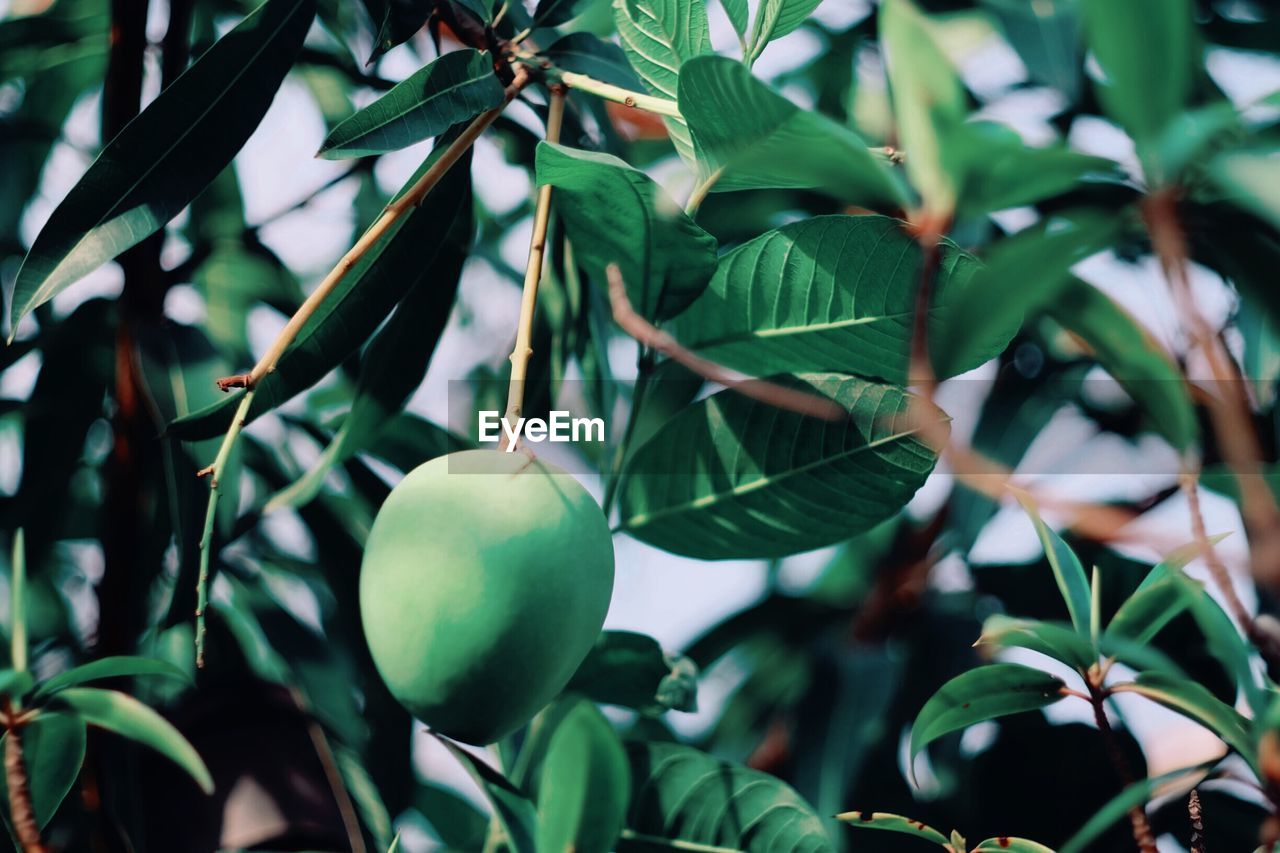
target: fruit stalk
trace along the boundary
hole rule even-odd
[[[505,417],[511,423],[517,423],[522,414],[524,389],[529,359],[532,353],[531,343],[533,322],[536,309],[537,295],[543,270],[552,188],[550,184],[544,184],[538,191],[533,228],[523,285],[521,306],[514,348],[510,355],[511,369]],[[565,103],[565,91],[562,86],[552,85],[546,131],[546,140],[553,143],[559,140]]]

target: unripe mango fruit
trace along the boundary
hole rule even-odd
[[[555,466],[524,454],[474,449],[436,458],[414,469],[392,491],[376,517],[366,543],[360,581],[360,605],[364,630],[375,665],[393,695],[415,716],[437,732],[471,744],[489,744],[520,727],[562,690],[597,639],[610,601],[614,575],[613,546],[606,518],[590,494],[571,476]]]

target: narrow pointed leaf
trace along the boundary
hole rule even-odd
[[[1070,625],[1013,618],[1002,615],[990,616],[984,623],[981,636],[975,645],[987,645],[999,648],[1020,647],[1044,654],[1073,668],[1086,669],[1098,662],[1098,654],[1088,639],[1081,637]]]
[[[757,11],[748,48],[748,61],[752,61],[759,56],[769,42],[781,38],[801,26],[823,0],[762,0]]]
[[[448,739],[437,736],[437,740],[455,757],[479,787],[493,809],[504,833],[503,839],[513,853],[536,853],[535,838],[537,819],[534,805],[504,777],[489,765]]]
[[[626,752],[613,727],[593,704],[579,699],[559,722],[550,740],[542,766],[538,794],[537,849],[545,851],[576,851],[580,853],[608,853],[613,850],[624,823],[630,798],[630,769]]]
[[[1195,682],[1170,677],[1162,673],[1141,672],[1136,681],[1112,686],[1114,692],[1132,692],[1146,697],[1197,722],[1215,734],[1256,769],[1256,746],[1247,720],[1233,708],[1215,697],[1208,689]]]
[[[985,840],[973,849],[972,853],[1054,853],[1053,849],[1034,841],[1023,838],[1004,836],[997,837]]]
[[[1122,820],[1133,808],[1144,806],[1153,796],[1155,791],[1171,781],[1194,774],[1197,778],[1192,784],[1196,783],[1217,764],[1219,758],[1198,765],[1181,768],[1161,775],[1142,779],[1129,785],[1111,799],[1100,809],[1059,849],[1059,853],[1083,853],[1096,849],[1094,842],[1112,826]]]
[[[1106,631],[1108,635],[1129,639],[1141,644],[1148,643],[1171,621],[1189,607],[1185,585],[1180,578],[1168,577],[1136,592],[1122,604],[1108,625]]]
[[[160,229],[177,214],[227,166],[257,126],[294,60],[315,14],[315,0],[268,0],[216,43],[112,140],[50,217],[33,244],[15,280],[11,314],[11,330],[26,314],[87,274]]]
[[[75,687],[59,691],[57,700],[75,711],[89,724],[111,731],[157,751],[186,771],[207,794],[213,792],[213,781],[202,759],[192,746],[170,723],[149,707],[128,695],[117,691],[82,687]]]
[[[1076,629],[1082,636],[1091,636],[1090,624],[1091,598],[1088,580],[1079,559],[1061,537],[1047,526],[1029,497],[1020,493],[1018,497],[1024,509],[1032,521],[1045,552],[1061,595]]]
[[[919,821],[891,813],[852,811],[837,815],[837,819],[855,828],[880,830],[908,835],[935,843],[945,847],[949,842],[946,836],[929,826]]]
[[[494,72],[491,56],[472,49],[464,49],[443,55],[398,84],[380,98],[336,126],[330,133],[318,155],[330,159],[365,156],[401,149],[442,133],[455,124],[464,122],[504,102],[504,89]]]
[[[189,675],[167,661],[142,657],[121,656],[105,658],[85,664],[59,674],[42,683],[36,692],[36,697],[47,697],[63,689],[80,685],[92,681],[113,678],[143,676],[157,676],[185,681],[190,681]]]
[[[922,252],[898,220],[880,216],[831,216],[798,221],[751,240],[723,256],[705,292],[678,320],[680,342],[713,360],[755,376],[771,372],[839,370],[896,383],[906,381]],[[977,260],[948,241],[942,245],[930,325],[931,337],[948,329],[954,296],[967,293],[969,282],[982,271]],[[940,379],[956,375],[983,363],[1003,350],[1017,328],[1017,320],[1002,325],[986,323],[980,330],[971,326],[961,360],[935,360]]]
[[[30,794],[37,824],[42,828],[48,824],[76,781],[84,761],[86,746],[86,731],[84,721],[74,714],[42,710],[32,721],[21,729],[21,738]],[[0,792],[4,802],[8,801],[7,779],[0,778]],[[12,733],[6,733],[0,740],[0,752],[6,747],[6,738],[13,737]],[[6,805],[6,819],[11,812]]]
[[[923,483],[937,459],[911,422],[909,406],[924,405],[900,388],[837,374],[806,374],[785,382],[835,402],[849,413],[849,419],[830,421],[782,410],[728,389],[694,404],[675,416],[633,455],[620,491],[622,530],[643,541],[678,554],[706,559],[779,557],[832,544],[871,527],[898,511]]]
[[[929,744],[943,736],[977,723],[1020,712],[1038,709],[1056,702],[1063,697],[1059,691],[1064,684],[1061,680],[1040,670],[1014,663],[998,663],[976,668],[948,681],[928,701],[917,716],[911,732],[910,753],[912,760]]]
[[[1224,154],[1215,160],[1210,169],[1210,174],[1217,184],[1225,190],[1234,201],[1267,220],[1273,227],[1280,228],[1280,157],[1273,151],[1241,151]]]
[[[576,259],[596,281],[604,283],[606,266],[614,262],[620,267],[632,306],[642,315],[658,321],[677,315],[702,293],[716,266],[716,241],[683,212],[651,178],[612,155],[583,151],[543,142],[537,147],[537,183],[556,186],[557,208],[573,245]]]
[[[716,192],[756,188],[814,188],[843,200],[870,208],[890,210],[907,206],[908,196],[899,177],[893,173],[886,157],[873,155],[861,137],[819,113],[803,110],[756,78],[742,64],[725,57],[709,56],[688,61],[681,72],[678,89],[679,104],[697,150],[700,169],[705,176],[723,168],[724,172],[711,189]]]

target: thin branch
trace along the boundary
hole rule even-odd
[[[514,425],[521,418],[528,364],[532,351],[531,344],[538,292],[544,265],[545,247],[549,222],[552,185],[546,184],[539,188],[522,292],[520,311],[515,342],[510,356],[511,368],[505,417]],[[562,86],[552,86],[546,132],[547,141],[554,143],[559,141],[565,105],[565,92]]]
[[[695,214],[714,186],[723,175],[726,167],[722,166],[710,174],[694,188],[686,205],[685,211],[690,217]]]
[[[14,834],[23,853],[46,853],[47,849],[43,843],[34,811],[27,769],[25,763],[21,732],[22,725],[6,697],[3,707],[4,720],[7,731],[4,754],[5,776],[9,797],[11,823]]]
[[[292,701],[305,718],[307,731],[336,803],[347,837],[351,853],[367,853],[356,810],[327,736],[312,711],[310,705],[297,687],[290,687],[289,691]]]
[[[1107,717],[1105,707],[1106,694],[1103,687],[1092,679],[1086,679],[1090,702],[1093,708],[1096,724],[1103,737],[1109,757],[1120,778],[1122,785],[1126,787],[1134,783],[1134,774],[1120,747],[1119,743]],[[1135,842],[1142,853],[1157,853],[1157,846],[1143,806],[1135,805],[1129,812]]]
[[[674,118],[681,118],[677,102],[669,99],[644,94],[610,84],[579,73],[548,68],[549,75],[564,85],[623,105]]]

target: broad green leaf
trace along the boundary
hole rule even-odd
[[[694,57],[711,52],[704,0],[613,0],[614,16],[621,44],[635,70],[652,93],[673,100],[677,99],[678,81],[683,64]],[[685,161],[692,164],[696,158],[687,123],[683,118],[663,117],[675,149]]]
[[[0,21],[0,83],[16,78],[34,79],[61,65],[75,62],[89,55],[102,55],[105,50],[105,38],[110,21],[107,6],[94,0],[62,0],[53,4],[32,7],[46,9],[41,14],[15,15],[16,9],[10,8],[10,17]]]
[[[753,375],[784,371],[839,370],[891,382],[906,382],[922,253],[901,222],[887,217],[829,215],[803,220],[763,234],[724,255],[705,292],[678,320],[680,342],[715,361]],[[982,274],[977,260],[948,241],[941,246],[930,335],[946,331],[955,295],[968,293],[973,277]],[[981,335],[971,323],[961,360],[935,360],[940,378],[950,377],[977,366],[1002,351],[1017,328],[1016,321],[984,328]]]
[[[620,267],[633,308],[644,316],[658,321],[677,315],[701,294],[716,267],[716,241],[683,212],[649,176],[608,154],[582,151],[544,142],[538,145],[536,161],[538,183],[556,186],[557,207],[575,251],[575,258],[597,282],[605,282],[605,267],[614,262]]]
[[[1113,825],[1123,819],[1133,808],[1144,806],[1161,787],[1174,780],[1193,774],[1202,778],[1220,759],[1215,759],[1203,764],[1181,768],[1161,775],[1142,779],[1129,785],[1111,799],[1097,812],[1059,849],[1059,853],[1084,853],[1095,849],[1094,842]]]
[[[633,90],[640,88],[641,83],[628,62],[626,55],[619,46],[589,33],[582,32],[569,34],[553,42],[541,51],[541,55],[563,70],[584,74],[607,83]]]
[[[1040,0],[1034,3],[1023,0],[982,0],[981,5],[993,14],[999,22],[1006,38],[1022,60],[1033,80],[1063,93],[1070,103],[1074,103],[1080,94],[1080,84],[1083,68],[1083,44],[1080,0]]]
[[[1044,654],[1076,669],[1086,670],[1098,661],[1098,654],[1089,640],[1081,636],[1069,625],[1014,618],[998,614],[988,618],[983,624],[982,633],[975,645],[989,645],[998,648],[1021,647]]]
[[[144,745],[164,755],[188,773],[207,795],[213,792],[213,781],[202,759],[188,741],[167,721],[156,712],[136,699],[119,691],[82,687],[62,689],[57,695],[57,701],[71,708],[90,725],[97,726]]]
[[[188,674],[168,662],[151,658],[126,656],[102,658],[61,673],[41,683],[36,693],[36,698],[47,697],[63,689],[80,685],[90,681],[114,678],[142,676],[158,676],[185,681],[190,681]]]
[[[449,318],[460,279],[473,224],[470,210],[465,210],[455,219],[451,236],[370,344],[365,354],[350,411],[323,452],[303,476],[269,500],[263,512],[306,504],[319,493],[330,471],[357,453],[373,446],[384,429],[393,423],[416,388],[423,382],[430,361]],[[441,442],[441,454],[451,449],[448,442]],[[420,463],[434,457],[423,457]]]
[[[997,663],[976,668],[951,679],[934,693],[919,713],[913,725],[910,740],[911,762],[929,744],[943,736],[977,723],[1007,715],[1042,708],[1060,700],[1063,681],[1045,672],[1015,663]]]
[[[402,81],[380,98],[336,126],[325,140],[317,155],[329,159],[367,156],[401,149],[443,132],[503,103],[505,90],[494,72],[492,58],[487,54],[468,48],[445,54]]]
[[[434,3],[423,0],[363,0],[377,30],[373,51],[367,62],[371,64],[392,48],[407,41],[425,25],[435,7]]]
[[[588,701],[580,700],[562,718],[551,737],[542,766],[538,792],[537,850],[542,851],[573,851],[577,853],[608,853],[613,850],[624,823],[630,798],[630,771],[627,755],[614,729],[595,706]]]
[[[537,853],[535,838],[537,819],[534,805],[504,777],[489,765],[448,739],[435,736],[459,762],[479,787],[494,811],[503,832],[503,840],[513,853]]]
[[[1210,166],[1209,173],[1218,185],[1228,194],[1231,199],[1265,219],[1275,227],[1280,228],[1280,153],[1273,151],[1246,151],[1228,153],[1216,158]]]
[[[1065,328],[1077,335],[1089,348],[1100,365],[1108,371],[1150,416],[1152,423],[1176,450],[1186,452],[1199,441],[1199,425],[1186,382],[1179,368],[1150,334],[1109,297],[1096,288],[1074,277],[1069,277],[1065,286],[1048,305],[1048,313]]]
[[[538,0],[532,17],[534,26],[549,27],[559,26],[569,21],[581,13],[594,0]]]
[[[1194,27],[1192,3],[1188,0],[1084,0],[1086,31],[1090,51],[1106,78],[1098,86],[1098,96],[1107,112],[1126,129],[1138,144],[1140,154],[1145,154],[1171,120],[1181,111],[1192,84]],[[1162,178],[1158,165],[1147,160],[1148,180],[1157,181]]]
[[[1240,114],[1233,103],[1224,99],[1180,111],[1166,127],[1153,145],[1154,158],[1171,178],[1180,177],[1189,169],[1197,169],[1225,145],[1243,136],[1243,126]],[[1214,175],[1215,169],[1211,163],[1208,171],[1210,176]]]
[[[949,844],[947,837],[931,827],[919,821],[891,813],[852,811],[837,815],[837,819],[857,828],[881,830],[908,835],[944,846]]]
[[[673,418],[633,455],[620,490],[621,530],[641,540],[674,553],[705,559],[780,557],[832,544],[871,527],[897,512],[924,482],[937,457],[919,436],[908,409],[925,404],[896,387],[838,374],[804,374],[793,383],[796,388],[828,398],[850,414],[847,420],[830,421],[782,410],[728,389],[696,403]]]
[[[947,321],[930,340],[930,353],[935,365],[980,363],[973,360],[989,350],[982,347],[983,342],[1001,335],[1007,340],[1024,320],[1050,306],[1072,281],[1070,270],[1075,263],[1104,248],[1113,240],[1118,228],[1116,219],[1091,212],[1062,216],[1053,216],[992,246],[984,268],[978,273],[967,278],[951,295]]]
[[[753,24],[751,37],[748,44],[747,61],[750,65],[760,55],[769,42],[781,38],[801,26],[823,0],[761,0]]]
[[[420,281],[429,281],[435,268],[433,260],[450,238],[451,226],[460,213],[470,209],[470,156],[463,156],[420,205],[402,217],[379,242],[368,251],[304,325],[293,345],[284,353],[276,369],[259,384],[249,415],[250,421],[319,381],[366,341],[402,297]],[[169,434],[188,440],[211,438],[226,431],[239,401],[239,393],[170,423]],[[438,146],[410,183],[441,155],[445,145]]]
[[[879,28],[901,146],[907,151],[906,168],[912,182],[921,195],[925,209],[935,216],[949,218],[955,208],[958,193],[957,178],[946,169],[944,137],[965,119],[968,106],[967,96],[956,72],[938,45],[928,20],[911,0],[885,0],[879,10]]]
[[[721,761],[691,747],[665,743],[628,744],[632,773],[632,799],[624,838],[636,844],[619,844],[619,851],[647,849],[644,842],[670,848],[694,850],[804,850],[813,853],[833,853],[835,848],[818,814],[789,786],[768,774]]]
[[[856,133],[820,114],[802,109],[753,76],[743,65],[725,57],[709,56],[687,61],[680,75],[678,95],[681,112],[687,121],[703,175],[725,170],[711,190],[716,192],[756,188],[815,188],[848,202],[872,208],[890,209],[904,207],[909,198],[898,176],[893,173],[886,158],[874,156]]]
[[[483,848],[488,824],[487,817],[466,798],[445,787],[430,783],[420,783],[415,790],[412,804],[427,820],[434,832],[447,847],[457,850],[469,850]]]
[[[1022,838],[1006,836],[1000,836],[982,841],[971,853],[1054,853],[1053,849],[1037,842]]]
[[[1040,516],[1037,508],[1026,493],[1018,493],[1017,497],[1034,526],[1045,552],[1061,595],[1076,630],[1084,637],[1092,636],[1090,623],[1091,601],[1090,587],[1084,569],[1076,555],[1057,533],[1048,527]]]
[[[257,126],[299,50],[315,13],[315,0],[268,0],[214,45],[112,140],[49,218],[24,261],[14,285],[11,315],[11,338],[23,316],[88,273],[162,228],[224,169]]]
[[[42,710],[32,721],[20,730],[24,761],[27,771],[30,794],[37,824],[42,828],[48,824],[76,781],[85,758],[86,740],[85,722],[74,714]],[[7,780],[0,777],[0,795],[6,803],[8,799]],[[7,739],[14,735],[7,732],[0,740],[0,753],[7,747]],[[6,819],[10,812],[5,808]]]
[[[671,710],[691,712],[697,709],[697,666],[685,656],[667,654],[651,636],[621,631],[604,631],[566,686],[565,691],[580,693],[596,702],[628,707],[649,715],[656,715]]]
[[[1176,577],[1169,577],[1137,591],[1122,604],[1106,628],[1106,633],[1111,636],[1130,639],[1139,644],[1149,643],[1167,624],[1188,608],[1187,591],[1182,580]]]
[[[1195,682],[1171,677],[1163,673],[1144,672],[1139,674],[1136,681],[1113,685],[1113,692],[1132,692],[1152,700],[1197,722],[1218,736],[1256,769],[1256,747],[1248,721],[1233,708],[1215,697],[1208,689]]]

